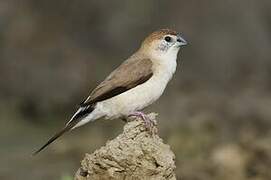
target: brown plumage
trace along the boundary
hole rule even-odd
[[[143,104],[135,104],[139,107],[143,107],[147,105],[152,101],[154,101],[161,96],[167,83],[175,71],[176,67],[176,57],[178,52],[176,48],[186,44],[185,40],[182,39],[176,31],[165,29],[154,32],[145,39],[137,52],[125,61],[116,69],[102,82],[92,91],[87,99],[81,104],[79,110],[74,115],[64,128],[47,141],[47,143],[34,153],[34,155],[38,153],[66,132],[85,123],[83,121],[85,117],[95,112],[96,108],[98,108],[97,103],[101,103],[113,101],[119,101],[113,98],[119,95],[121,98],[120,102],[116,102],[116,104],[121,103],[127,99],[134,99],[130,96],[137,96],[142,98],[138,102]],[[177,45],[175,45],[175,50],[170,52],[173,54],[169,58],[168,65],[165,64],[158,68],[156,60],[159,62],[159,58],[154,61],[152,54],[157,49],[157,45],[161,44],[165,35],[170,35],[175,36]],[[169,69],[162,74],[158,74],[159,78],[154,79],[152,78],[157,70],[164,72],[163,68]],[[141,84],[148,83],[155,88],[156,93],[152,92],[152,88]],[[112,116],[109,114],[103,114],[100,116],[92,117],[94,120],[104,116]],[[125,104],[124,108],[129,108],[129,103],[134,103],[128,100],[127,105]],[[115,108],[116,112],[118,105],[115,107],[109,107],[110,111]],[[138,87],[134,92],[133,89],[138,86]],[[123,112],[117,112],[122,115],[123,115]],[[124,92],[128,93],[122,96]],[[102,105],[103,108],[109,108]],[[161,85],[156,86],[159,82]],[[136,108],[131,111],[138,110]],[[142,99],[143,96],[146,99]],[[164,79],[160,81],[159,79]],[[144,94],[144,96],[140,95]]]
[[[177,35],[176,31],[168,29],[162,29],[157,31],[156,31],[151,34],[144,40],[142,44],[143,48],[141,48],[138,52],[123,63],[115,70],[99,85],[92,91],[90,95],[81,105],[84,106],[92,104],[96,102],[102,101],[124,92],[141,84],[148,80],[152,75],[152,60],[142,57],[142,53],[147,49],[146,46],[150,46],[150,43],[156,39],[160,39],[167,35]]]
[[[62,130],[57,133],[52,137],[39,149],[33,153],[33,156],[37,154],[53,142],[59,137],[71,129],[84,117],[88,114],[92,112],[95,105],[95,103],[111,98],[118,95],[143,83],[150,79],[153,73],[152,70],[152,61],[149,59],[145,59],[141,57],[136,54],[124,62],[116,69],[99,85],[93,90],[88,98],[80,105],[81,109],[67,124]]]
[[[152,61],[148,59],[145,59],[137,56],[133,56],[123,63],[116,69],[99,85],[94,89],[90,95],[81,105],[84,106],[92,104],[101,101],[105,100],[122,93],[143,83],[147,81],[152,75]]]
[[[162,39],[165,35],[172,35],[176,36],[178,33],[176,31],[169,29],[162,29],[157,31],[156,31],[151,34],[143,41],[142,45],[145,49],[146,46],[149,46],[149,44],[156,40]]]

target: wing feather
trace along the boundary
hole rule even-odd
[[[82,103],[81,102],[81,106],[85,106],[97,103],[98,102],[111,98],[131,89],[145,82],[151,78],[153,74],[152,67],[152,62],[150,59],[138,58],[130,58],[122,64],[114,71],[99,85],[93,90],[88,98]]]

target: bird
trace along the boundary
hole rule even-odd
[[[142,110],[160,98],[176,70],[177,64],[177,55],[181,47],[187,45],[186,40],[181,35],[181,34],[171,29],[160,29],[152,33],[143,40],[139,49],[121,64],[100,83],[80,105],[79,109],[75,113],[62,129],[49,139],[43,146],[32,154],[36,155],[66,132],[70,131],[87,123],[102,118],[108,119],[125,118],[132,116],[140,117],[145,123],[147,128],[152,124],[148,117]]]

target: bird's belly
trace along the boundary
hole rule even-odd
[[[105,115],[105,117],[110,119],[128,115],[135,111],[140,110],[151,104],[159,98],[162,94],[165,88],[168,81],[164,79],[153,77],[151,79],[146,82],[119,95],[109,99],[101,102],[97,104],[97,108],[99,108]]]

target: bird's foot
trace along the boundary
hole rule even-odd
[[[127,116],[129,117],[133,117],[131,116],[139,117],[143,120],[146,128],[151,134],[155,134],[157,130],[156,131],[155,125],[156,127],[156,122],[149,118],[145,113],[138,111],[135,112]]]

